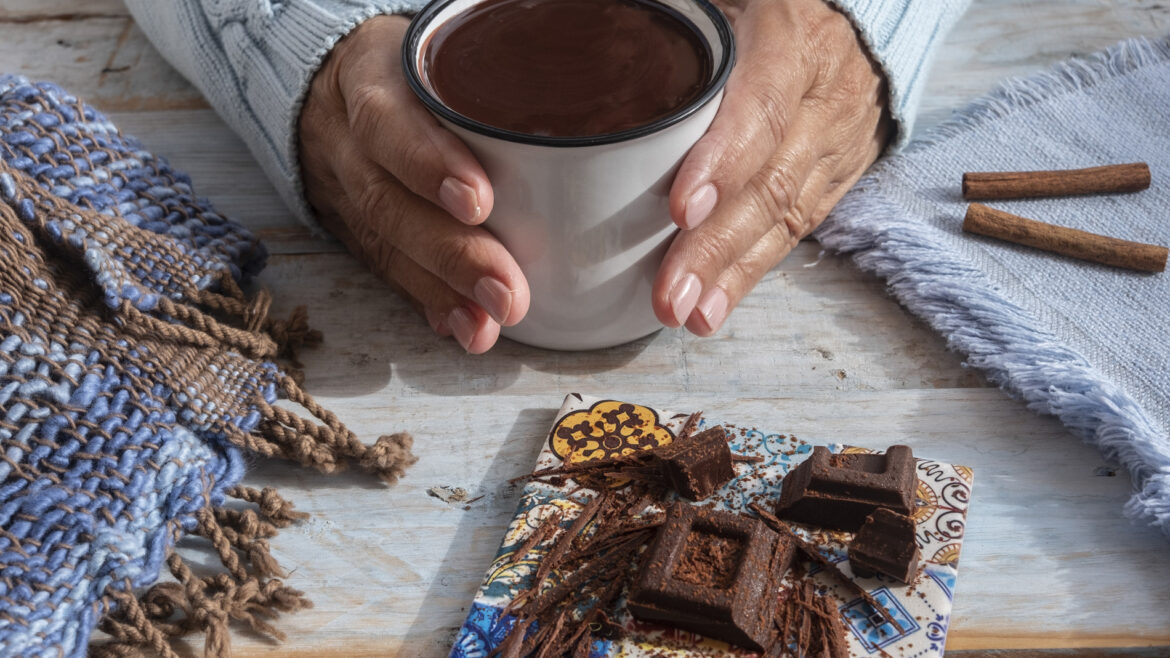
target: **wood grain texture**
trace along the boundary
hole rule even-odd
[[[0,22],[25,22],[29,23],[43,21],[77,21],[95,17],[128,16],[129,14],[121,0],[5,0],[0,7]]]
[[[277,646],[242,631],[232,639],[237,656],[444,656],[518,499],[506,480],[529,471],[563,394],[579,389],[678,410],[705,409],[712,418],[795,433],[812,441],[839,441],[880,448],[896,441],[910,444],[918,454],[973,466],[976,480],[948,648],[973,656],[1075,655],[1087,648],[1126,648],[1136,655],[1163,655],[1170,644],[1170,564],[1164,536],[1120,517],[1130,481],[1051,419],[1038,417],[981,380],[930,331],[885,296],[883,285],[838,257],[818,258],[818,246],[804,242],[744,301],[718,336],[702,340],[671,329],[620,348],[585,354],[543,352],[505,341],[486,356],[472,357],[430,333],[425,324],[332,241],[315,239],[292,219],[243,147],[187,84],[154,53],[114,0],[6,0],[0,10],[0,67],[58,81],[110,111],[119,125],[193,175],[197,189],[258,233],[276,254],[260,281],[275,292],[279,313],[306,302],[314,325],[326,333],[325,345],[304,355],[308,388],[366,439],[403,428],[413,431],[421,460],[395,488],[356,474],[328,478],[281,462],[258,462],[246,482],[253,486],[275,486],[314,517],[271,540],[276,557],[292,572],[288,582],[308,592],[317,606],[278,621],[289,640]],[[1170,29],[1170,5],[1150,0],[978,0],[946,42],[930,76],[916,133],[921,134],[1005,76],[1032,73],[1068,56],[1091,53],[1130,35],[1157,36]],[[465,509],[425,494],[434,485],[462,486],[482,498]],[[181,550],[209,570],[216,561],[196,540],[184,540]],[[192,638],[185,654],[200,655],[202,638]]]
[[[82,9],[75,19],[59,18],[41,20],[34,17],[0,19],[0,70],[7,73],[19,73],[35,80],[49,80],[57,83],[103,110],[162,110],[204,108],[209,107],[197,90],[162,59],[124,10],[120,13],[91,13]]]

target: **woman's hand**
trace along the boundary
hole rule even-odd
[[[733,22],[739,58],[727,85],[721,107],[709,131],[689,152],[674,181],[670,198],[671,217],[682,228],[669,249],[654,285],[653,302],[657,318],[668,326],[684,325],[692,332],[703,337],[717,332],[729,313],[752,287],[822,220],[883,149],[890,131],[883,76],[868,56],[849,19],[822,0],[714,0]]]
[[[453,335],[468,352],[483,353],[496,342],[501,325],[513,325],[523,319],[529,304],[529,288],[516,262],[496,238],[478,225],[492,212],[493,192],[486,175],[466,146],[432,117],[407,86],[398,58],[408,19],[387,15],[368,20],[339,43],[314,78],[299,122],[300,158],[306,195],[324,227],[416,306],[440,335]]]

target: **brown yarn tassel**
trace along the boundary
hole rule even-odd
[[[284,398],[299,405],[321,423],[314,423],[284,408],[270,405],[262,399],[255,400],[255,404],[265,419],[253,435],[229,437],[233,442],[266,455],[279,454],[326,473],[333,473],[342,469],[347,459],[355,460],[361,469],[376,476],[393,485],[418,458],[411,453],[413,439],[407,432],[380,436],[373,445],[366,445],[330,411],[319,404],[290,377],[284,375],[277,381]]]
[[[204,657],[225,658],[231,654],[230,625],[231,620],[242,622],[254,631],[283,641],[285,634],[268,622],[283,612],[291,612],[312,606],[302,593],[287,586],[275,576],[284,573],[270,553],[266,538],[291,522],[308,515],[291,510],[293,506],[270,489],[258,490],[236,485],[228,490],[229,495],[257,505],[259,510],[214,509],[209,503],[196,513],[197,527],[194,534],[209,540],[227,572],[199,578],[179,554],[173,552],[167,559],[167,566],[177,582],[157,583],[139,597],[132,596],[128,582],[122,590],[111,587],[106,596],[107,611],[99,626],[113,640],[90,647],[93,656],[114,657],[134,656],[150,651],[167,658],[176,657],[169,640],[196,632],[205,632]]]

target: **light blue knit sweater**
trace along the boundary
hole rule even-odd
[[[421,0],[168,0],[124,0],[140,26],[171,64],[199,88],[228,124],[244,139],[292,210],[305,222],[313,224],[311,211],[303,199],[297,156],[296,123],[312,78],[333,45],[363,21],[376,15],[415,12],[427,3]],[[902,143],[910,133],[930,55],[971,0],[828,0],[850,16],[889,80],[891,113],[898,124]]]

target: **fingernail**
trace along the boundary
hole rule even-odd
[[[688,273],[685,277],[676,283],[669,295],[669,299],[672,312],[679,325],[684,324],[694,308],[702,291],[702,284],[694,273]]]
[[[709,333],[713,333],[718,330],[726,318],[728,306],[728,299],[726,294],[721,288],[715,287],[709,291],[698,304],[697,309],[709,329]]]
[[[474,320],[470,312],[462,307],[458,307],[451,311],[447,319],[447,323],[450,327],[458,343],[467,351],[474,338],[476,329]]]
[[[719,193],[713,184],[707,183],[694,192],[687,201],[684,213],[684,229],[692,229],[702,223],[710,214],[716,205]]]
[[[454,217],[465,223],[474,223],[479,217],[481,211],[477,195],[474,189],[465,183],[453,177],[446,177],[441,184],[439,192],[439,199],[442,206]]]
[[[504,283],[490,276],[486,276],[478,280],[474,287],[473,294],[475,299],[497,323],[503,325],[509,315],[513,299],[513,293]]]

